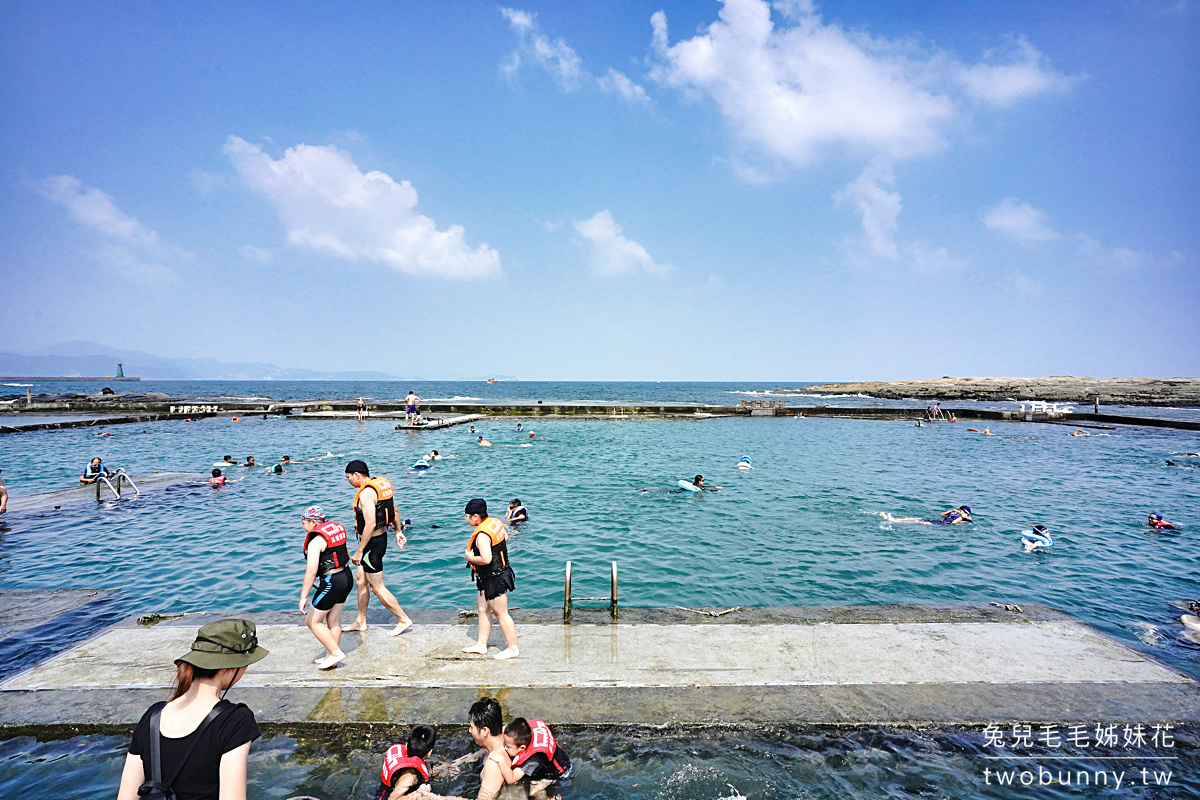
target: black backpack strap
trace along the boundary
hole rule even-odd
[[[210,711],[195,730],[193,740],[184,753],[169,780],[164,782],[164,786],[171,787],[180,774],[209,724],[233,704],[225,704],[219,701]]]
[[[150,741],[150,771],[149,780],[160,785],[162,781],[161,756],[160,725],[161,712],[166,703],[161,701],[151,712],[149,723],[150,731],[149,735]]]

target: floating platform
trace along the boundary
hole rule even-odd
[[[940,608],[903,606],[829,609],[749,609],[712,618],[703,610],[625,609],[616,624],[577,608],[575,625],[553,620],[557,612],[515,610],[522,657],[505,663],[461,651],[474,640],[475,624],[451,612],[416,612],[414,629],[397,638],[387,637],[388,624],[342,636],[347,660],[335,670],[320,672],[311,661],[322,649],[294,614],[229,615],[254,618],[269,657],[251,667],[231,697],[250,706],[261,723],[312,723],[463,724],[467,707],[480,696],[491,694],[525,715],[558,724],[833,724],[846,725],[1003,723],[1007,721],[1193,723],[1200,721],[1200,684],[1052,609],[1028,606],[1019,613],[986,606]],[[198,626],[228,615],[208,613],[145,627],[128,620],[0,685],[0,725],[133,724],[150,703],[163,697],[174,673],[173,659],[187,651]],[[494,628],[492,654],[503,642]]]

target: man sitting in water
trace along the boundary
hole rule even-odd
[[[476,800],[494,800],[505,784],[502,768],[502,764],[511,771],[511,761],[505,750],[502,710],[500,704],[493,698],[485,697],[472,704],[468,713],[470,734],[476,745],[486,750],[488,754],[481,772],[481,785]]]
[[[94,484],[103,477],[111,477],[116,473],[107,469],[103,464],[101,458],[95,457],[89,463],[79,480],[80,484]]]
[[[522,523],[528,521],[528,512],[519,499],[513,499],[509,505],[505,518],[505,522],[512,524]]]

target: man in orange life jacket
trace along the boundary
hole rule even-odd
[[[397,619],[397,625],[387,633],[392,636],[398,635],[411,626],[413,622],[405,613],[394,596],[385,585],[382,560],[387,548],[387,530],[390,525],[394,527],[396,543],[402,550],[406,543],[406,538],[402,532],[402,524],[396,517],[392,486],[387,479],[380,477],[371,478],[366,462],[354,460],[347,465],[345,472],[349,483],[358,490],[353,503],[359,544],[350,561],[357,567],[355,576],[358,610],[355,622],[346,630],[365,631],[367,627],[367,610],[370,594],[374,593],[380,601]]]
[[[423,785],[429,783],[430,771],[425,762],[432,750],[437,737],[437,728],[430,725],[417,725],[410,731],[406,743],[393,745],[385,754],[377,800],[394,800],[415,792]]]
[[[304,510],[301,520],[305,533],[303,550],[306,558],[306,568],[299,600],[299,610],[306,615],[306,624],[327,651],[325,656],[316,660],[319,669],[331,669],[346,658],[345,653],[340,649],[341,627],[341,613],[353,583],[348,568],[347,531],[340,523],[325,520],[323,508],[314,505]],[[316,592],[308,608],[308,595],[316,582]]]
[[[465,557],[473,572],[477,585],[478,637],[476,645],[463,648],[463,652],[486,655],[491,626],[490,616],[494,616],[505,638],[507,648],[493,656],[497,661],[519,657],[515,625],[508,611],[507,592],[515,589],[515,575],[508,562],[507,543],[507,532],[502,521],[488,516],[486,502],[477,498],[467,502],[465,511],[467,524],[473,529],[465,551]]]
[[[542,720],[527,721],[523,718],[516,718],[504,728],[505,751],[511,760],[511,769],[506,769],[502,761],[499,767],[507,783],[515,783],[527,777],[531,780],[530,797],[544,796],[545,790],[551,782],[561,780],[568,776],[571,767],[569,755],[556,741],[548,725]]]

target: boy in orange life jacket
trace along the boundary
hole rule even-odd
[[[466,522],[473,529],[465,551],[465,557],[476,579],[478,620],[478,639],[475,645],[463,648],[464,653],[487,655],[491,624],[490,615],[494,616],[505,638],[507,648],[494,656],[495,660],[508,660],[519,656],[515,625],[508,611],[507,592],[515,589],[515,575],[508,562],[507,543],[507,532],[501,520],[488,516],[486,502],[477,498],[469,501],[465,507]]]
[[[542,720],[527,721],[523,718],[516,718],[505,727],[503,737],[506,754],[511,758],[511,767],[499,761],[500,771],[506,783],[513,784],[527,777],[532,781],[529,790],[530,798],[545,797],[545,790],[552,782],[562,780],[569,774],[571,766],[568,752],[557,743],[548,725]]]
[[[425,762],[432,750],[437,737],[437,728],[430,725],[416,725],[410,732],[406,743],[393,745],[385,754],[377,800],[394,800],[415,792],[424,784],[429,783],[430,771]]]

